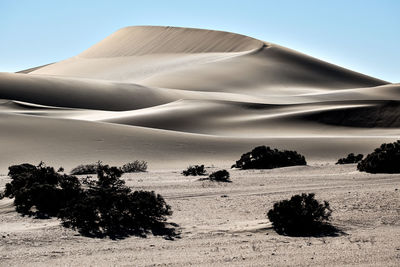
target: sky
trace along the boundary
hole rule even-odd
[[[70,0],[66,1],[46,0],[0,0],[0,72],[12,72],[62,60],[78,54],[122,27],[136,25],[158,25],[202,28],[235,32],[284,46],[343,67],[391,82],[400,82],[400,0],[260,0],[229,0],[220,0],[182,1],[178,0],[122,1],[115,0],[109,1]]]

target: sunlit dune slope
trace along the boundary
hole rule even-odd
[[[140,26],[123,28],[76,56],[62,61],[15,73],[0,73],[0,93],[1,141],[5,152],[0,155],[1,168],[12,162],[34,160],[57,160],[72,165],[84,161],[91,162],[100,159],[117,163],[135,158],[142,158],[154,164],[154,168],[187,164],[191,161],[218,161],[227,166],[242,153],[259,144],[298,150],[314,161],[332,160],[346,152],[365,152],[382,142],[397,139],[399,135],[400,85],[387,82],[336,66],[309,56],[277,45],[234,33],[186,28]]]
[[[129,27],[121,29],[77,56],[36,70],[31,74],[44,74],[70,76],[134,82],[149,86],[175,88],[185,90],[236,92],[244,91],[257,94],[280,93],[287,91],[292,93],[296,90],[304,90],[332,88],[350,88],[374,86],[386,84],[386,82],[327,63],[292,50],[237,34],[215,31],[183,28],[163,27]]]

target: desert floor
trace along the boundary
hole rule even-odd
[[[120,240],[86,238],[72,230],[63,228],[58,220],[39,220],[17,215],[10,199],[0,200],[0,266],[18,265],[80,265],[181,266],[193,265],[214,266],[319,265],[400,266],[400,175],[375,175],[357,172],[355,165],[337,166],[333,162],[349,153],[370,153],[381,144],[400,140],[400,84],[394,84],[340,67],[275,44],[234,33],[187,28],[138,26],[123,28],[74,57],[17,73],[0,73],[0,189],[8,180],[6,175],[8,166],[25,162],[36,164],[42,161],[57,168],[61,165],[68,171],[79,164],[93,163],[100,159],[105,163],[118,166],[136,159],[149,162],[149,172],[123,176],[128,185],[138,189],[153,190],[165,197],[175,213],[168,220],[181,237],[166,241],[162,236],[132,237]],[[332,223],[344,232],[335,237],[291,237],[276,235],[265,215],[274,202],[302,192],[315,192],[318,200],[328,200],[334,210]],[[250,171],[230,170],[233,183],[212,183],[180,175],[181,170],[190,164],[215,164],[208,171],[229,167],[244,153],[261,144],[280,149],[296,150],[306,157],[309,166]]]
[[[367,266],[398,266],[400,262],[400,175],[380,174],[369,174],[357,172],[355,165],[336,165],[330,163],[307,166],[282,168],[271,170],[230,170],[232,183],[217,183],[206,181],[200,181],[195,177],[184,177],[178,171],[152,171],[145,173],[123,175],[128,185],[136,189],[154,190],[164,196],[174,212],[167,222],[178,224],[176,229],[180,234],[179,238],[168,240],[160,236],[131,237],[121,240],[90,238],[81,236],[75,231],[63,228],[56,219],[43,220],[24,217],[15,212],[10,199],[0,200],[0,266],[47,265],[80,265],[104,266],[115,265],[146,266],[219,266],[223,264],[231,266],[282,266],[286,265],[307,266],[311,265],[340,266],[346,265]],[[317,200],[328,200],[333,210],[332,223],[344,232],[337,237],[295,237],[281,236],[275,233],[265,214],[272,206],[274,202],[302,192],[315,192]],[[9,179],[4,175],[0,180],[1,188]],[[208,167],[208,171],[216,170],[216,167]]]

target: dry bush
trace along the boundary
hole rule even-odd
[[[101,162],[97,162],[99,163],[87,164],[83,164],[79,165],[71,170],[70,173],[73,175],[79,175],[96,174],[97,172],[97,168],[100,163],[101,165]]]
[[[133,234],[138,235],[144,235],[150,231],[156,234],[173,236],[174,232],[169,229],[165,228],[166,217],[172,214],[171,208],[166,203],[162,196],[148,191],[133,191],[125,185],[125,181],[120,179],[122,172],[121,168],[100,164],[96,165],[97,179],[85,178],[80,182],[76,176],[61,174],[41,163],[37,166],[26,164],[16,165],[9,167],[9,175],[13,181],[6,184],[4,196],[14,198],[14,203],[18,212],[27,215],[35,215],[39,217],[59,217],[65,227],[70,227],[85,235],[102,237],[107,236],[118,238]]]
[[[351,153],[347,155],[347,157],[339,159],[336,164],[348,164],[357,163],[361,161],[363,157],[363,155],[361,154],[356,155],[353,153]]]
[[[110,167],[107,165],[98,165],[98,176],[96,180],[86,179],[82,182],[85,188],[77,199],[65,208],[61,210],[59,216],[62,220],[64,226],[76,229],[83,234],[91,236],[100,236],[121,237],[133,234],[137,234],[141,235],[156,228],[162,228],[167,216],[172,214],[170,207],[166,203],[161,195],[146,191],[133,191],[125,185],[125,181],[121,180],[122,170],[116,167]]]
[[[258,146],[251,151],[244,154],[241,157],[232,167],[234,168],[247,169],[269,169],[289,166],[302,165],[306,165],[306,161],[304,156],[300,154],[295,151],[287,151],[289,150],[280,151],[276,149],[271,149],[270,147],[262,146]]]
[[[187,169],[182,171],[182,174],[185,176],[199,176],[206,175],[206,172],[204,168],[204,165],[192,165],[194,166],[189,166]]]
[[[230,175],[228,171],[224,170],[220,170],[218,171],[214,172],[208,176],[211,181],[224,182],[231,182],[230,177]]]
[[[375,149],[372,153],[367,155],[357,166],[358,170],[370,173],[400,173],[400,140],[393,143],[383,144],[378,148]]]
[[[147,169],[148,165],[146,161],[140,160],[142,161],[136,160],[135,161],[128,163],[124,164],[121,169],[125,173],[143,172],[145,172]]]
[[[268,211],[267,215],[277,233],[285,235],[296,236],[325,235],[333,235],[337,233],[337,229],[328,223],[332,212],[327,201],[321,203],[314,198],[315,194],[311,193],[307,194],[304,193],[300,195],[294,195],[288,200],[283,200],[274,204],[272,209]]]

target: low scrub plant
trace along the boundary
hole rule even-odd
[[[5,185],[4,197],[14,198],[14,202],[17,212],[27,215],[34,215],[38,217],[46,217],[57,216],[59,210],[66,207],[71,200],[79,196],[82,190],[78,179],[74,176],[64,174],[62,175],[54,170],[54,168],[46,166],[42,161],[38,166],[27,164],[14,165],[9,167],[9,177],[13,180]]]
[[[148,166],[146,161],[140,160],[135,160],[135,161],[124,164],[121,169],[125,173],[143,172],[146,172]]]
[[[206,171],[205,170],[204,165],[192,165],[194,166],[189,166],[187,169],[182,171],[182,174],[185,176],[199,176],[206,175]]]
[[[215,172],[214,172],[209,175],[209,180],[213,181],[222,182],[231,182],[230,177],[230,175],[228,171],[224,170],[220,170]]]
[[[360,163],[359,161],[357,168],[359,171],[371,173],[400,173],[400,140],[393,143],[383,143],[380,147],[375,149],[372,153],[367,155]]]
[[[61,219],[63,225],[77,230],[81,233],[90,236],[97,236],[101,237],[108,236],[115,238],[122,237],[133,234],[144,235],[150,231],[154,233],[163,234],[166,217],[172,214],[171,208],[166,203],[162,196],[151,191],[133,191],[125,185],[125,181],[120,179],[123,172],[120,167],[112,167],[100,164],[97,165],[97,179],[89,177],[80,180],[75,176],[62,174],[40,162],[38,166],[27,164],[14,165],[9,167],[9,175],[11,182],[6,184],[4,197],[14,198],[14,203],[18,212],[24,215],[34,215],[38,217],[57,217]]]
[[[328,235],[338,232],[335,228],[328,223],[331,216],[332,211],[328,202],[326,201],[321,203],[315,199],[315,193],[306,194],[304,193],[300,195],[293,195],[290,199],[279,201],[274,204],[272,209],[268,211],[267,215],[277,233],[285,235],[294,236],[323,235]]]
[[[289,150],[280,151],[276,149],[271,149],[270,147],[262,146],[258,146],[251,151],[244,154],[241,157],[231,168],[250,169],[269,169],[283,167],[301,165],[306,165],[306,161],[304,156],[300,154],[295,151],[287,151]]]
[[[100,160],[98,163],[88,164],[83,164],[79,165],[71,170],[70,173],[70,174],[75,175],[81,175],[96,174],[97,172],[97,168],[99,164],[101,164]]]
[[[133,191],[126,186],[124,181],[120,179],[122,172],[120,168],[103,165],[98,166],[98,175],[96,180],[88,179],[83,180],[83,184],[86,189],[81,192],[81,195],[72,202],[65,208],[61,210],[59,216],[62,221],[64,226],[76,229],[85,235],[96,236],[105,236],[118,237],[133,234],[144,234],[150,230],[162,227],[166,217],[172,214],[171,208],[166,203],[162,196],[153,192],[145,191]]]
[[[355,155],[354,153],[351,153],[347,155],[348,156],[344,158],[340,158],[336,163],[337,164],[351,164],[360,162],[362,160],[363,156],[362,154]]]

